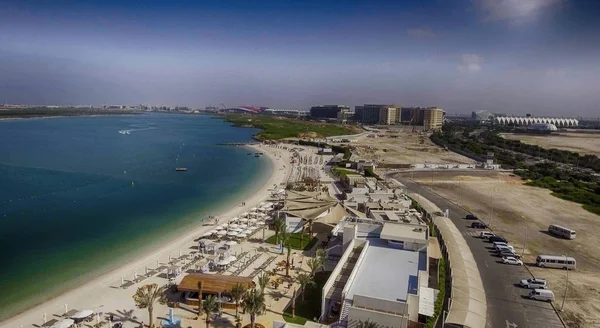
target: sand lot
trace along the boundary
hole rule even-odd
[[[507,133],[501,134],[502,137],[513,140],[519,140],[524,143],[535,145],[548,149],[552,148],[576,152],[582,154],[590,154],[600,156],[600,134],[582,133],[572,133],[560,133],[547,136],[543,136],[520,134],[511,134]]]
[[[534,266],[536,256],[541,254],[548,255],[566,255],[574,257],[577,261],[577,270],[569,272],[569,281],[567,297],[563,317],[574,327],[600,327],[600,243],[597,238],[600,231],[600,217],[582,209],[581,205],[563,200],[552,196],[549,190],[525,186],[520,179],[507,173],[483,172],[478,176],[466,176],[471,173],[447,172],[415,172],[415,179],[431,188],[442,196],[455,202],[467,209],[492,226],[494,231],[508,238],[520,253],[525,242],[525,263],[529,264],[532,272],[536,277],[542,277],[549,280],[549,288],[553,290],[556,296],[555,306],[560,307],[565,289],[566,271],[557,269],[542,269]],[[549,224],[558,224],[576,230],[578,234],[575,240],[560,239],[548,234],[546,230]]]
[[[413,132],[410,127],[396,126],[398,127],[390,127],[390,130],[383,130],[363,135],[356,139],[357,142],[352,144],[358,148],[353,152],[361,159],[373,160],[377,162],[405,164],[424,163],[476,163],[471,159],[444,149],[432,143],[429,138],[428,134],[420,132]]]

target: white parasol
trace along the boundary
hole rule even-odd
[[[231,255],[229,256],[225,259],[229,260],[230,263],[237,260],[237,258],[235,256]]]
[[[258,209],[254,207],[250,209],[250,212],[256,212],[257,210]]]
[[[229,225],[230,228],[235,228],[233,229],[238,228],[239,225],[234,223]]]
[[[249,213],[247,212],[245,212],[241,214],[241,217],[247,217]]]
[[[240,232],[244,229],[238,228],[234,228],[236,229],[231,229],[230,231],[239,233]]]
[[[217,235],[222,236],[226,235],[227,233],[227,231],[223,230],[220,231],[219,232],[218,230]]]
[[[213,234],[209,231],[210,232],[205,232],[203,235],[202,233],[202,237],[207,237]]]
[[[247,238],[248,236],[247,234],[243,233],[239,234],[238,233],[237,237],[242,238]]]
[[[239,222],[248,222],[248,219],[246,218],[243,218],[239,219]]]
[[[211,229],[210,234],[216,234],[220,231],[216,230],[212,230]]]
[[[224,228],[219,226],[217,227],[215,227],[214,231],[215,230],[219,231],[220,230],[224,230]]]
[[[233,237],[238,236],[238,233],[234,231],[231,231],[227,233],[228,236],[232,236]]]
[[[233,240],[230,241],[227,241],[225,244],[225,245],[232,246],[239,244],[235,241]]]
[[[239,227],[240,228],[244,229],[248,227],[248,225],[246,224],[240,224]]]
[[[75,323],[74,320],[70,319],[65,319],[51,326],[50,328],[68,328],[72,326]]]
[[[229,221],[237,221],[240,219],[238,217],[234,217]]]
[[[72,316],[70,317],[73,319],[82,319],[86,318],[90,316],[94,313],[92,310],[83,310],[76,313]]]
[[[241,233],[246,234],[248,234],[249,235],[253,233],[254,231],[252,229],[248,229],[246,230],[245,230]]]
[[[257,221],[257,219],[253,219],[255,218],[248,220],[249,223],[256,223]]]

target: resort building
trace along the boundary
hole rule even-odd
[[[321,305],[321,321],[344,327],[351,327],[362,321],[370,320],[379,326],[398,328],[410,327],[412,323],[424,322],[428,316],[432,316],[436,291],[428,287],[429,280],[427,247],[429,243],[427,224],[405,224],[388,222],[384,223],[369,219],[345,218],[334,230],[336,237],[342,240],[341,248],[343,252],[327,283],[323,286]]]
[[[354,117],[355,121],[365,124],[378,124],[387,125],[396,124],[400,122],[400,112],[402,107],[395,105],[373,104],[366,104],[362,106],[355,106],[355,115]]]

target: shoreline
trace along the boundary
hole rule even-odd
[[[124,280],[130,280],[134,272],[143,273],[145,267],[154,268],[157,261],[167,262],[170,255],[177,256],[179,250],[187,250],[183,253],[189,253],[190,247],[196,244],[195,239],[205,232],[213,229],[213,225],[206,225],[203,219],[199,219],[188,228],[192,231],[162,241],[155,247],[148,245],[138,252],[133,252],[129,258],[122,259],[125,264],[93,278],[89,281],[67,290],[59,295],[5,319],[0,322],[0,327],[30,327],[41,324],[44,312],[48,315],[48,320],[52,319],[54,314],[64,314],[64,307],[66,303],[71,308],[89,308],[99,312],[117,311],[126,308],[135,308],[131,297],[139,286],[154,282],[165,284],[166,280],[152,276],[126,289],[117,288],[123,276],[128,278]],[[285,180],[289,174],[289,165],[284,169],[287,151],[264,145],[250,145],[245,146],[264,153],[271,163],[271,169],[264,173],[267,179],[262,180],[261,186],[249,192],[243,192],[239,195],[250,195],[244,201],[248,204],[243,207],[235,204],[232,199],[219,207],[219,214],[214,216],[220,219],[220,223],[225,222],[268,198],[274,185],[280,186]]]

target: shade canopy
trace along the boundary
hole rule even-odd
[[[232,224],[230,224],[229,227],[232,228],[236,228],[240,225],[234,223]]]
[[[241,214],[241,217],[247,217],[249,213],[247,212],[245,212]]]
[[[94,313],[92,310],[83,310],[74,314],[71,318],[76,319],[81,319],[86,318],[90,316]]]
[[[239,244],[235,241],[233,240],[230,241],[227,241],[225,244],[225,245],[232,246]]]
[[[222,236],[226,235],[228,233],[224,230],[220,230],[222,231],[218,231],[217,234],[217,235]]]
[[[215,262],[216,265],[228,265],[231,261],[227,258],[222,258],[224,259],[220,259]]]
[[[215,230],[219,231],[220,230],[224,230],[224,227],[223,227],[217,226],[219,227],[215,227]]]
[[[250,209],[250,212],[255,212],[258,210],[256,209],[258,208],[254,207]]]
[[[237,221],[240,219],[238,217],[234,217],[230,220],[233,221]]]
[[[237,260],[237,258],[235,256],[231,255],[226,258],[226,259],[230,261],[231,262],[233,262]]]
[[[248,227],[248,225],[246,224],[240,224],[239,227],[240,228],[244,229]]]
[[[51,328],[68,328],[72,326],[75,323],[74,320],[70,319],[65,319],[51,326]]]
[[[210,232],[205,232],[203,235],[202,233],[202,237],[207,237],[213,234],[209,231]]]
[[[246,218],[242,218],[238,220],[241,222],[246,222],[249,220]]]
[[[245,230],[241,233],[246,234],[248,234],[249,235],[253,233],[254,231],[252,229],[248,229],[246,230]]]
[[[227,233],[228,236],[232,236],[233,237],[238,236],[238,232],[232,231],[231,231]]]
[[[241,233],[236,236],[240,238],[245,238],[249,236],[247,235],[249,234]]]
[[[236,229],[232,229],[229,231],[238,233],[243,231],[243,229],[239,228],[234,228]]]
[[[178,285],[178,291],[183,292],[187,291],[194,292],[198,292],[198,282],[202,281],[202,292],[205,293],[217,294],[226,290],[230,290],[235,284],[240,283],[248,287],[252,287],[254,284],[251,277],[247,277],[226,275],[196,274],[187,274]]]
[[[257,221],[257,220],[253,218],[253,219],[248,220],[249,223],[256,223]]]
[[[218,230],[212,230],[211,229],[210,234],[217,234],[218,232]]]

